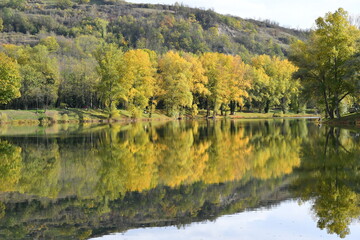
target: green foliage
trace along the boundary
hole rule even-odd
[[[188,62],[177,53],[173,52],[168,52],[160,59],[159,64],[160,76],[162,87],[164,91],[163,98],[166,106],[167,112],[169,116],[181,116],[184,112],[184,108],[192,106],[193,97],[191,91],[191,64]]]
[[[59,76],[59,68],[57,59],[53,56],[51,56],[46,46],[40,45],[34,46],[36,47],[15,48],[8,46],[6,50],[15,55],[21,67],[20,69],[22,80],[22,85],[20,90],[22,94],[21,100],[25,108],[29,105],[34,105],[44,107],[46,107],[52,104],[56,101],[58,96]]]
[[[326,114],[329,118],[340,117],[340,104],[347,95],[354,93],[357,85],[357,81],[355,76],[351,75],[352,71],[352,64],[348,64],[354,59],[354,54],[359,51],[358,44],[358,40],[360,37],[360,32],[356,27],[351,25],[348,19],[348,13],[341,8],[333,13],[329,13],[323,18],[321,17],[316,20],[316,30],[311,33],[310,39],[306,42],[298,42],[293,44],[292,49],[291,58],[294,63],[299,66],[298,74],[303,80],[306,92],[325,108]]]
[[[282,60],[277,57],[271,57],[266,55],[263,55],[252,58],[252,64],[254,68],[252,73],[254,80],[254,86],[251,92],[251,96],[253,103],[253,105],[258,107],[260,112],[263,107],[266,114],[272,104],[279,105],[284,113],[287,112],[290,101],[299,94],[300,84],[298,80],[293,79],[293,74],[297,69],[294,65],[287,60]]]
[[[5,7],[16,9],[20,9],[20,10],[24,9],[24,8],[26,4],[26,0],[3,0],[1,4],[0,2],[0,6]]]
[[[131,83],[125,82],[124,75],[123,52],[117,48],[115,44],[110,44],[104,46],[95,53],[95,57],[97,61],[98,65],[97,71],[101,78],[98,87],[99,92],[101,101],[110,109],[111,114],[116,110],[116,106],[120,99],[126,99],[126,95]]]
[[[2,32],[4,28],[3,25],[3,20],[0,16],[0,32]]]
[[[0,104],[5,104],[11,101],[12,99],[20,97],[20,82],[21,80],[19,70],[19,66],[16,61],[9,57],[3,53],[0,53]]]
[[[61,76],[61,82],[59,88],[59,100],[63,103],[68,107],[77,108],[89,107],[93,107],[98,101],[98,97],[96,91],[97,85],[99,81],[99,76],[96,70],[97,65],[95,60],[91,58],[81,59],[81,60],[70,57],[66,57],[68,58],[64,58],[64,63],[62,67]]]
[[[56,0],[56,6],[62,9],[66,9],[72,7],[73,3],[71,0]]]
[[[51,36],[49,36],[40,40],[39,44],[42,45],[46,46],[49,52],[56,52],[58,51],[60,47],[55,37]]]

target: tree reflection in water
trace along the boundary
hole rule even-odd
[[[7,231],[0,231],[1,237],[10,238],[23,235],[40,238],[50,238],[56,236],[83,238],[140,226],[160,226],[172,224],[182,224],[214,218],[223,214],[232,214],[246,209],[275,204],[289,198],[313,202],[313,211],[318,220],[318,227],[343,237],[349,234],[349,224],[360,215],[358,188],[360,145],[358,136],[354,135],[354,131],[335,128],[319,128],[305,120],[249,121],[228,121],[182,121],[163,123],[136,123],[128,125],[108,125],[89,128],[79,128],[68,134],[43,135],[20,137],[3,136],[0,142],[0,152],[2,159],[0,164],[1,212],[0,228]]]

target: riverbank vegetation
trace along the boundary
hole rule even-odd
[[[91,109],[107,119],[118,119],[125,110],[131,118],[152,118],[156,111],[173,118],[198,117],[200,111],[206,111],[205,117],[234,115],[241,111],[269,113],[275,109],[285,114],[289,111],[302,115],[308,107],[330,118],[340,118],[341,114],[357,107],[359,103],[359,82],[358,73],[359,49],[358,42],[360,34],[358,28],[350,24],[347,13],[342,9],[318,19],[316,29],[308,33],[287,30],[270,24],[270,28],[280,31],[273,36],[288,34],[286,45],[262,40],[269,31],[258,22],[217,14],[212,11],[193,9],[178,5],[171,6],[159,5],[136,5],[123,2],[67,1],[16,1],[8,0],[0,11],[0,17],[5,36],[15,33],[29,33],[39,39],[28,44],[9,39],[0,46],[0,103],[3,109],[42,109],[45,115],[48,109],[61,109],[59,119],[68,119],[67,109]],[[45,25],[39,29],[37,21],[46,20],[45,14],[57,15],[51,26]],[[128,12],[117,16],[110,7]],[[257,36],[250,45],[246,42],[252,37]],[[2,113],[3,122],[7,119],[6,113]],[[232,31],[238,38],[230,38]],[[90,14],[84,10],[89,9],[95,11]],[[75,20],[72,24],[65,20]]]

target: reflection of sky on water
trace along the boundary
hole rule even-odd
[[[299,206],[296,201],[285,201],[278,206],[270,209],[262,209],[258,211],[254,211],[244,212],[239,214],[220,217],[214,222],[195,223],[180,229],[176,227],[159,227],[130,230],[124,233],[114,234],[95,239],[108,240],[120,239],[133,240],[173,240],[177,239],[196,240],[218,240],[222,239],[231,240],[252,240],[256,239],[277,240],[295,240],[293,239],[310,240],[324,239],[328,240],[335,239],[341,239],[336,235],[331,235],[327,234],[326,230],[321,230],[316,227],[316,222],[313,218],[310,210],[311,206],[309,202]],[[357,222],[350,226],[351,234],[345,239],[360,239],[360,226]]]

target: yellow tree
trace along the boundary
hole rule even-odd
[[[205,74],[208,78],[208,82],[207,87],[210,93],[207,98],[207,116],[211,115],[210,114],[210,108],[212,105],[213,111],[213,115],[214,117],[222,104],[227,102],[229,91],[227,84],[229,79],[231,78],[231,72],[228,70],[231,69],[232,64],[232,60],[230,56],[218,53],[206,53],[200,57],[203,65],[205,69]]]
[[[20,82],[21,80],[19,71],[19,67],[16,61],[9,57],[3,53],[0,53],[0,104],[6,104],[12,100],[12,99],[20,97],[20,92],[19,90],[21,85]]]
[[[245,97],[248,97],[248,89],[250,89],[252,84],[251,75],[249,74],[250,68],[250,66],[245,64],[240,57],[241,56],[233,56],[232,59],[231,73],[232,73],[228,81],[228,85],[229,93],[228,97],[230,102],[230,113],[232,116],[235,112],[236,106],[237,104],[242,105],[243,105],[243,101]]]
[[[187,106],[190,108],[192,106],[193,98],[191,91],[192,79],[191,64],[182,57],[177,52],[170,51],[163,56],[159,61],[159,69],[160,73],[159,75],[163,91],[164,91],[163,96],[164,101],[167,111],[168,115],[173,116],[181,116]]]
[[[194,103],[192,107],[194,117],[198,112],[197,108],[198,109],[197,105],[199,102],[199,98],[203,98],[209,95],[210,93],[206,86],[208,83],[208,79],[206,75],[205,74],[205,70],[200,60],[199,56],[197,56],[193,54],[188,53],[184,53],[183,56],[191,65],[191,73],[192,77],[191,82],[191,91],[193,95],[193,101]]]
[[[279,99],[281,110],[282,108],[283,113],[286,113],[292,96],[299,94],[300,83],[298,79],[293,79],[293,75],[298,69],[297,67],[287,60],[282,60],[275,56],[272,59],[272,63],[274,71],[271,76],[276,87],[276,91],[279,95]]]
[[[155,52],[138,49],[139,50],[130,50],[124,54],[124,63],[125,67],[124,80],[131,85],[127,95],[127,99],[129,104],[129,108],[131,111],[134,117],[140,116],[143,109],[149,105],[149,99],[154,96],[154,90],[156,82],[155,78],[156,70],[155,66],[151,58],[151,54],[156,56]]]

